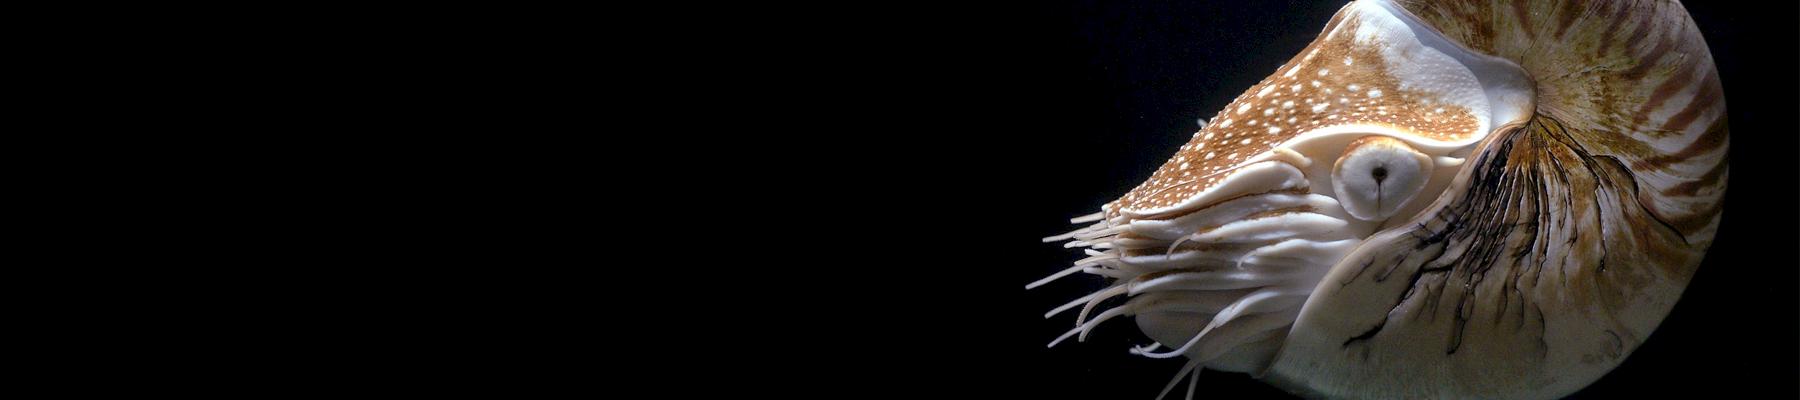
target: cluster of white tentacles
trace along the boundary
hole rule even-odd
[[[1258,374],[1266,366],[1313,289],[1330,267],[1360,243],[1364,229],[1332,197],[1306,193],[1307,181],[1298,169],[1277,160],[1259,168],[1247,168],[1238,174],[1286,174],[1299,179],[1245,179],[1271,183],[1243,195],[1199,207],[1179,216],[1149,219],[1116,212],[1102,212],[1070,220],[1074,223],[1092,223],[1067,234],[1044,238],[1045,242],[1069,240],[1064,247],[1082,249],[1088,256],[1072,266],[1026,286],[1028,290],[1080,272],[1110,278],[1109,286],[1049,311],[1046,318],[1080,307],[1074,328],[1051,341],[1050,347],[1073,337],[1083,342],[1096,325],[1121,316],[1135,316],[1141,329],[1158,343],[1132,348],[1131,353],[1153,358],[1185,356],[1190,359],[1157,397],[1165,396],[1185,376],[1197,376],[1202,367]],[[1123,296],[1124,303],[1096,312],[1103,302]],[[1193,385],[1190,381],[1187,397],[1192,398]]]

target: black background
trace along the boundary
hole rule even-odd
[[[815,335],[842,352],[827,354],[819,380],[853,384],[857,393],[1045,399],[1150,398],[1175,374],[1181,360],[1149,360],[1127,354],[1130,345],[1149,343],[1127,319],[1107,323],[1085,343],[1067,342],[1052,350],[1043,346],[1073,323],[1068,313],[1046,321],[1041,313],[1102,286],[1098,277],[1068,279],[1028,292],[1022,286],[1078,259],[1080,253],[1037,241],[1073,228],[1066,218],[1090,213],[1145,179],[1196,129],[1195,119],[1209,116],[1286,61],[1313,39],[1342,2],[1284,1],[1220,2],[1136,2],[1075,1],[885,10],[872,51],[856,52],[874,69],[849,73],[867,86],[847,85],[857,96],[825,99],[847,121],[843,127],[855,145],[857,204],[820,220],[826,224],[873,214],[877,224],[832,246],[833,271],[812,295],[851,310],[814,314],[825,333]],[[1800,65],[1795,3],[1697,2],[1685,5],[1708,40],[1726,92],[1731,128],[1731,174],[1721,229],[1689,289],[1659,329],[1620,366],[1573,397],[1601,398],[1699,393],[1800,398],[1800,239],[1796,238],[1800,182]],[[1287,394],[1242,375],[1212,371],[1201,375],[1199,398],[1284,398]]]

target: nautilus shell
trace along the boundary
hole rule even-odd
[[[1673,1],[1615,1],[1361,0],[1342,7],[1307,48],[1217,113],[1142,184],[1076,221],[1085,227],[1047,239],[1087,253],[1072,266],[1026,287],[1031,289],[1080,272],[1108,277],[1109,285],[1047,314],[1076,313],[1075,326],[1050,344],[1085,338],[1099,323],[1128,319],[1155,342],[1131,350],[1147,357],[1189,360],[1163,392],[1203,369],[1245,373],[1298,395],[1337,398],[1551,398],[1569,394],[1606,375],[1650,335],[1680,297],[1717,230],[1726,179],[1728,139],[1723,91],[1705,42],[1681,5]]]

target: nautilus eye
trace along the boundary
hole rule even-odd
[[[1347,213],[1361,220],[1375,220],[1389,217],[1422,190],[1429,176],[1431,161],[1427,156],[1401,141],[1385,136],[1369,136],[1354,141],[1333,167],[1332,180],[1337,199]]]
[[[1072,312],[1076,324],[1049,344],[1082,340],[1106,320],[1131,319],[1152,342],[1129,350],[1137,355],[1188,360],[1162,392],[1204,369],[1244,373],[1299,395],[1336,398],[1548,398],[1567,395],[1603,377],[1649,336],[1680,297],[1717,230],[1728,169],[1724,95],[1708,48],[1680,3],[1671,1],[1447,0],[1361,0],[1342,7],[1307,48],[1217,112],[1166,162],[1135,188],[1074,222],[1088,226],[1044,240],[1083,250],[1087,257],[1025,288],[1034,288],[1080,272],[1105,277],[1108,285],[1044,314],[1046,318]]]

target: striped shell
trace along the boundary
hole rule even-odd
[[[1680,4],[1672,1],[1468,1],[1364,0],[1344,6],[1311,45],[1218,113],[1148,180],[1082,221],[1093,225],[1048,240],[1073,239],[1070,247],[1089,247],[1090,257],[1030,288],[1079,271],[1114,278],[1111,286],[1051,313],[1080,308],[1076,328],[1057,340],[1082,337],[1102,320],[1131,315],[1156,343],[1133,353],[1191,359],[1176,379],[1203,368],[1245,372],[1297,394],[1338,398],[1545,398],[1567,395],[1602,377],[1642,343],[1678,300],[1716,231],[1727,174],[1727,134],[1723,93],[1706,44]],[[1386,143],[1376,154],[1410,154],[1423,161],[1414,196],[1390,196],[1381,171],[1372,185],[1345,185],[1342,170],[1361,143]],[[1369,199],[1385,202],[1380,216],[1345,211]],[[1098,304],[1121,297],[1126,304],[1103,310]]]

